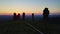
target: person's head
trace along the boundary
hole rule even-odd
[[[16,16],[16,13],[14,13],[14,16]]]
[[[18,16],[20,16],[20,13],[18,13]]]
[[[48,8],[45,8],[45,10],[48,10]]]

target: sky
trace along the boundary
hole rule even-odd
[[[12,15],[13,13],[17,13],[18,15],[18,13],[22,14],[24,12],[27,14],[32,14],[30,13],[38,14],[42,14],[45,7],[46,9],[46,6],[49,10],[51,15],[52,14],[60,14],[60,0],[0,0],[0,15]]]

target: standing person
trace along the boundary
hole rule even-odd
[[[49,15],[49,12],[48,8],[45,8],[43,11],[43,19],[47,20]]]
[[[17,18],[17,20],[20,20],[20,13],[18,13]]]
[[[32,13],[32,21],[34,21],[34,13]]]
[[[25,20],[25,13],[23,11],[22,19]]]
[[[14,20],[18,19],[16,17],[16,13],[13,13],[13,20]]]
[[[45,8],[43,11],[43,20],[45,21],[43,21],[45,25],[45,30],[46,30],[45,34],[47,34],[49,32],[48,29],[49,31],[48,26],[48,22],[49,24],[48,20],[49,12],[48,8]]]

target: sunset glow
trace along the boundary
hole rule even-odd
[[[42,14],[45,7],[48,7],[50,12],[50,14],[59,14],[60,12],[60,3],[59,5],[60,1],[60,0],[0,0],[0,15],[12,15],[14,13],[18,13],[22,14],[24,12],[27,14],[32,14],[30,13],[38,14]]]

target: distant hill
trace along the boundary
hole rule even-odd
[[[0,15],[0,21],[9,20],[13,20],[13,16],[11,15]],[[54,18],[59,19],[60,17],[60,15],[49,15],[50,20],[51,19],[56,19]],[[35,16],[35,20],[42,20],[43,19],[43,15],[35,15],[34,18]],[[32,17],[31,15],[27,15],[26,14],[25,19],[30,19],[31,21]],[[21,18],[22,20],[22,15]]]

